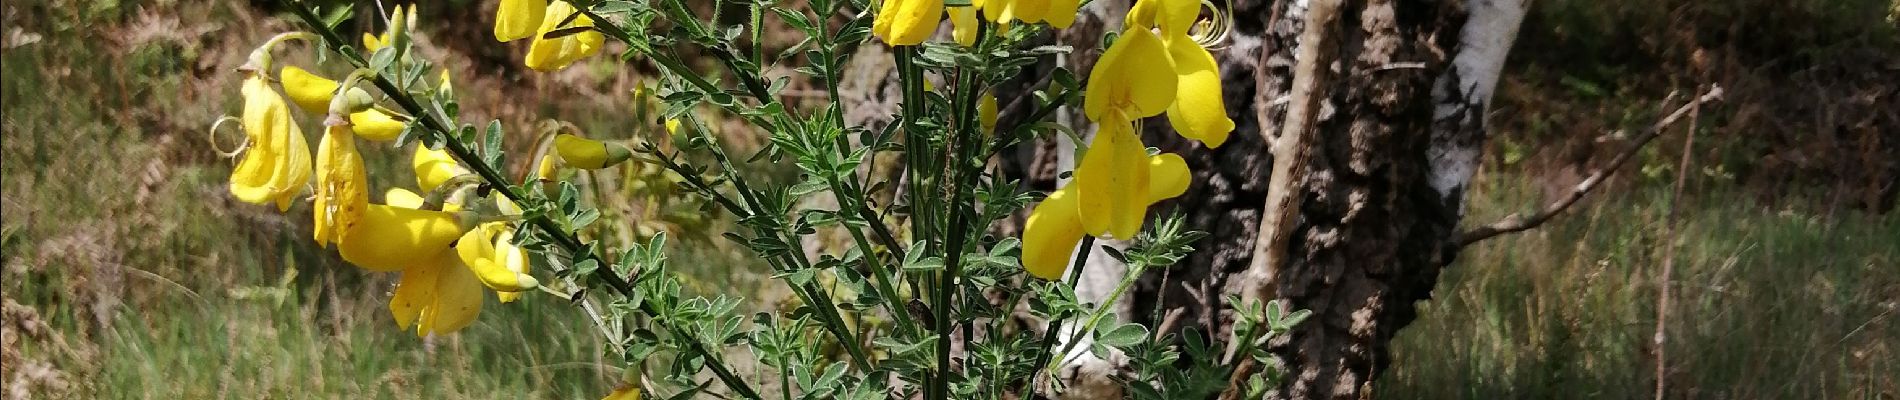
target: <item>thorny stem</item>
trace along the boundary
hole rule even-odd
[[[531,204],[529,198],[517,192],[501,174],[485,163],[470,149],[451,136],[452,131],[446,123],[437,119],[404,91],[385,77],[378,74],[372,80],[377,87],[406,111],[415,116],[424,127],[440,136],[446,150],[464,165],[473,170],[492,186],[495,191],[518,204]],[[761,398],[747,383],[736,375],[701,342],[667,325],[666,330],[679,341],[684,343],[695,353],[705,354],[706,366],[729,388],[742,397],[753,399]],[[289,7],[303,20],[321,35],[334,51],[343,55],[356,67],[365,68],[369,65],[360,53],[350,50],[343,39],[310,10],[302,1],[297,1]],[[579,239],[567,233],[555,222],[543,215],[537,215],[526,220],[544,233],[573,257],[582,258],[595,257]],[[630,297],[636,293],[634,287],[611,268],[595,269],[595,275],[621,296]],[[651,314],[660,314],[650,302],[641,302],[641,311]]]

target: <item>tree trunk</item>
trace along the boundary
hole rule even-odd
[[[1186,154],[1196,174],[1195,186],[1170,206],[1189,217],[1189,225],[1213,233],[1170,277],[1146,276],[1134,306],[1138,311],[1184,309],[1184,321],[1202,326],[1201,333],[1224,334],[1233,318],[1223,298],[1207,289],[1236,294],[1257,289],[1315,315],[1290,335],[1274,339],[1267,348],[1289,371],[1273,398],[1358,398],[1387,363],[1387,343],[1416,317],[1415,303],[1429,298],[1439,272],[1457,255],[1457,229],[1463,206],[1462,193],[1474,170],[1482,143],[1484,107],[1525,5],[1515,0],[1472,1],[1473,25],[1466,27],[1464,4],[1448,1],[1344,0],[1326,43],[1333,62],[1327,65],[1305,165],[1304,179],[1288,187],[1299,200],[1284,244],[1285,258],[1268,266],[1274,278],[1255,289],[1238,279],[1254,261],[1256,241],[1264,231],[1262,211],[1272,187],[1294,182],[1269,182],[1273,161],[1268,149],[1285,121],[1306,1],[1239,0],[1233,4],[1236,24],[1232,46],[1219,53],[1229,111],[1239,126],[1225,146],[1208,150],[1171,134],[1164,121],[1148,121],[1148,143]],[[1458,53],[1461,43],[1481,50],[1468,59]]]

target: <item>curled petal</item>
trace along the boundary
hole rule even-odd
[[[1092,69],[1088,80],[1084,107],[1085,114],[1092,119],[1102,122],[1113,111],[1119,111],[1126,118],[1140,118],[1161,114],[1174,102],[1177,86],[1173,65],[1161,40],[1146,29],[1132,29],[1127,31],[1114,42]]]
[[[1167,117],[1174,129],[1185,137],[1203,142],[1210,148],[1220,147],[1236,125],[1228,116],[1222,95],[1222,84],[1217,65],[1211,54],[1186,35],[1172,36],[1167,44],[1178,82],[1175,101],[1167,110]]]

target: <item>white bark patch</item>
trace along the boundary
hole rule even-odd
[[[1438,120],[1428,154],[1433,168],[1429,182],[1442,198],[1449,199],[1463,190],[1477,170],[1484,131],[1484,118],[1502,69],[1525,15],[1528,0],[1474,0],[1468,3],[1469,18],[1460,33],[1460,47],[1451,69],[1435,84],[1434,95],[1437,106],[1433,116]]]

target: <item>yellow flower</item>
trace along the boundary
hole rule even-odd
[[[286,211],[295,197],[301,192],[311,175],[311,159],[310,150],[300,129],[290,118],[288,107],[283,98],[270,88],[263,75],[253,74],[244,81],[241,91],[245,104],[240,121],[250,143],[243,159],[231,174],[229,190],[239,200],[255,204],[276,203],[280,211]]]
[[[374,141],[388,141],[396,139],[405,128],[406,123],[376,108],[371,108],[360,112],[352,113],[350,119],[354,131],[357,136]]]
[[[280,81],[289,97],[301,108],[309,112],[327,114],[332,98],[338,90],[339,83],[294,66],[285,66],[279,71]],[[350,114],[350,120],[355,134],[365,139],[376,141],[389,141],[399,136],[405,126],[404,122],[389,114],[374,108]]]
[[[1124,40],[1138,33],[1144,33],[1139,57],[1131,58],[1122,57],[1119,61],[1167,59],[1174,75],[1172,95],[1159,95],[1160,87],[1138,88],[1133,96],[1151,96],[1153,101],[1168,97],[1167,116],[1174,129],[1185,137],[1203,142],[1211,148],[1223,144],[1235,124],[1226,114],[1217,64],[1211,54],[1187,33],[1197,20],[1201,5],[1198,0],[1139,0],[1126,16]],[[1114,107],[1113,102],[1125,100],[1126,92],[1112,92],[1118,82],[1142,82],[1127,80],[1136,78],[1125,75],[1109,75],[1105,77],[1118,81],[1101,81],[1093,74],[1089,83],[1090,97],[1086,104],[1092,118],[1100,118],[1098,109]],[[1145,39],[1152,30],[1159,35],[1161,52],[1156,52]],[[1102,72],[1110,56],[1105,55],[1093,72]],[[1149,70],[1146,79],[1161,79],[1159,70]],[[1099,84],[1111,92],[1099,94],[1095,90]],[[1130,116],[1143,117],[1154,114],[1129,112]],[[1109,52],[1123,45],[1119,40]],[[1094,97],[1099,95],[1106,97],[1099,103]],[[1131,65],[1124,63],[1110,68],[1119,68]]]
[[[597,169],[612,166],[631,158],[631,151],[623,145],[584,138],[576,135],[563,133],[556,136],[554,142],[557,153],[566,165],[583,169]]]
[[[1070,258],[1077,243],[1085,234],[1075,191],[1077,186],[1072,183],[1051,194],[1032,211],[1025,224],[1023,234],[1022,261],[1025,268],[1032,276],[1047,280],[1058,280],[1070,264]],[[1145,200],[1144,206],[1180,195],[1186,191],[1192,175],[1182,158],[1174,153],[1148,157],[1146,168],[1149,176],[1147,187],[1141,194]]]
[[[1102,123],[1090,147],[1074,171],[1074,182],[1081,221],[1086,233],[1099,236],[1110,236],[1120,239],[1132,239],[1142,226],[1147,202],[1140,192],[1129,188],[1147,188],[1149,179],[1148,154],[1131,122],[1120,118],[1120,113],[1110,114],[1111,119]]]
[[[318,148],[316,164],[317,182],[314,209],[315,228],[314,238],[321,247],[341,241],[361,219],[368,204],[368,184],[363,160],[355,145],[354,136],[347,125],[334,125],[327,128]]]
[[[539,27],[535,34],[524,63],[529,68],[540,71],[551,71],[565,68],[574,62],[598,53],[604,43],[604,35],[591,29],[552,39],[545,38],[547,34],[557,30],[576,27],[594,27],[594,21],[586,16],[578,16],[568,26],[561,25],[569,16],[579,11],[565,1],[553,1],[547,6]]]
[[[514,231],[506,222],[490,222],[481,225],[463,235],[457,242],[455,250],[463,264],[469,268],[484,285],[499,292],[510,293],[519,292],[535,288],[540,284],[536,279],[526,274],[526,259],[522,250],[511,243]]]
[[[890,46],[920,45],[934,33],[944,9],[943,0],[884,0],[873,22],[873,33]]]
[[[499,42],[507,42],[529,37],[536,34],[536,29],[542,22],[547,12],[548,6],[548,0],[501,0],[497,8],[494,29],[494,35]]]
[[[1173,63],[1160,39],[1147,29],[1129,29],[1114,42],[1093,67],[1088,78],[1084,108],[1085,115],[1095,121],[1112,122],[1106,118],[1112,113],[1119,113],[1129,121],[1162,113],[1174,102],[1177,82]]]
[[[454,242],[464,234],[465,225],[461,213],[406,208],[393,205],[369,204],[359,221],[338,243],[338,250],[343,259],[365,269],[375,271],[395,271],[409,268],[422,261],[429,261],[438,254],[446,255]]]
[[[284,66],[279,72],[279,79],[287,95],[301,108],[308,112],[317,113],[327,113],[332,99],[339,88],[339,83],[294,66]]]
[[[1234,127],[1234,123],[1226,114],[1217,64],[1211,54],[1187,33],[1196,21],[1202,4],[1197,0],[1140,0],[1126,16],[1125,25],[1134,30],[1145,30],[1152,28],[1158,31],[1169,58],[1172,62],[1178,83],[1175,102],[1166,110],[1171,125],[1185,137],[1203,142],[1210,147],[1219,147]]]
[[[946,10],[950,18],[953,27],[952,34],[954,41],[963,46],[974,46],[978,30],[977,9],[973,7],[948,7]]]
[[[480,312],[483,285],[473,272],[461,266],[460,261],[449,246],[462,236],[461,226],[454,213],[416,209],[424,202],[418,194],[401,189],[391,189],[385,195],[385,205],[372,204],[359,233],[352,235],[339,245],[346,260],[368,269],[383,271],[402,270],[402,275],[388,306],[399,328],[407,330],[414,325],[419,336],[451,333],[471,323]],[[359,245],[371,248],[373,254],[388,258],[374,268],[353,259],[349,251]],[[381,242],[367,240],[370,235],[378,235]]]
[[[1013,21],[1021,21],[1025,23],[1045,22],[1057,29],[1064,29],[1071,25],[1077,15],[1079,0],[975,0],[971,4],[983,10],[986,18],[998,24],[1007,24]]]
[[[439,186],[455,177],[471,173],[471,171],[457,163],[447,151],[430,149],[426,146],[418,144],[412,160],[412,166],[415,172],[419,189],[424,192],[429,192],[434,190]]]
[[[400,329],[407,330],[413,326],[418,336],[439,335],[452,333],[472,323],[481,311],[483,300],[483,284],[469,269],[461,267],[458,259],[446,251],[420,258],[404,270],[388,306]]]

